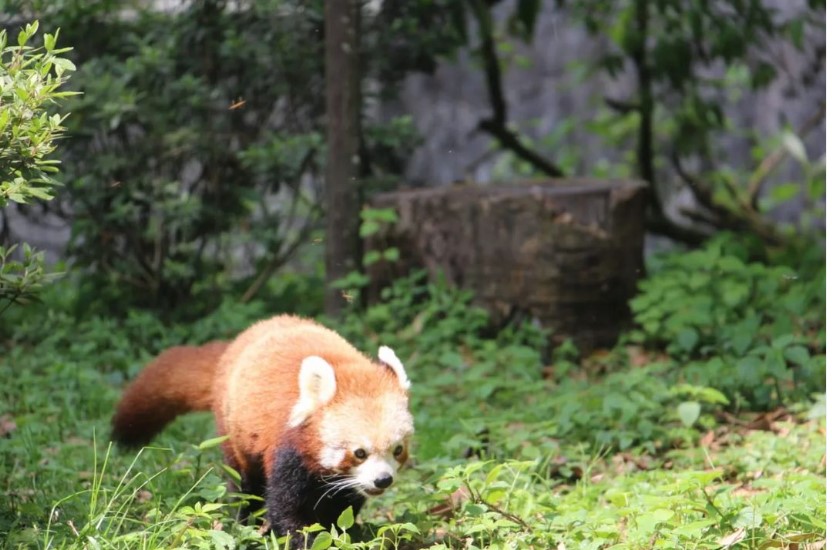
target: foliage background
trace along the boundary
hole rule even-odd
[[[275,0],[181,2],[166,12],[132,0],[4,2],[12,36],[27,17],[74,46],[72,88],[83,93],[50,107],[69,133],[59,144],[62,189],[55,201],[4,209],[4,246],[30,236],[25,221],[59,220],[70,228],[69,245],[58,254],[66,277],[45,289],[40,304],[9,308],[0,317],[0,529],[3,547],[281,547],[234,519],[243,496],[228,487],[208,417],[196,415],[177,422],[139,456],[107,447],[108,420],[121,387],[156,353],[170,345],[231,337],[254,320],[283,310],[320,318],[367,351],[387,343],[403,357],[413,380],[418,452],[398,488],[362,513],[359,539],[339,529],[309,534],[316,547],[367,548],[391,538],[400,547],[696,548],[817,546],[824,534],[825,272],[821,217],[825,210],[825,157],[815,142],[826,107],[808,100],[822,79],[817,36],[825,6],[812,0],[786,11],[779,2],[601,1],[392,1],[367,5],[362,37],[365,81],[361,157],[362,191],[367,196],[400,183],[442,184],[562,173],[645,178],[653,184],[652,228],[678,242],[648,259],[649,272],[631,305],[635,323],[615,347],[581,357],[569,343],[547,354],[544,333],[528,318],[494,332],[466,293],[414,273],[385,290],[382,302],[367,307],[356,299],[343,319],[322,319],[321,207],[323,132],[322,2]],[[764,134],[754,130],[762,115],[731,107],[764,97],[785,81],[795,84],[794,102],[811,110],[777,120]],[[801,63],[799,76],[772,56],[784,42]],[[542,110],[524,99],[536,86],[552,90]],[[364,212],[362,232],[388,220],[384,212]],[[457,95],[447,104],[439,93],[450,81]],[[576,35],[559,36],[556,25],[568,26]],[[344,286],[362,286],[358,272]]]

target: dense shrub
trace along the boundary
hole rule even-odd
[[[701,250],[669,254],[655,259],[651,275],[641,283],[639,295],[630,303],[640,329],[631,335],[634,340],[648,345],[665,347],[672,358],[679,361],[684,376],[700,384],[718,388],[735,400],[762,408],[823,390],[825,362],[825,271],[822,252],[813,247],[772,258],[766,262],[752,259],[751,254],[754,249],[734,235],[724,234],[712,240]]]
[[[323,3],[279,0],[183,2],[182,9],[170,11],[123,0],[89,3],[69,1],[49,2],[19,0],[21,12],[38,14],[52,25],[63,25],[76,50],[72,56],[79,68],[73,85],[84,93],[71,105],[70,136],[62,152],[67,185],[57,212],[73,224],[69,256],[85,273],[81,297],[84,307],[126,311],[131,306],[149,307],[169,317],[198,316],[218,305],[221,290],[236,282],[233,292],[249,299],[304,246],[309,244],[320,222],[321,167],[324,155]],[[366,48],[384,47],[386,25],[399,25],[395,50],[382,59],[367,56],[366,74],[377,75],[388,85],[425,57],[418,50],[429,47],[432,53],[442,50],[441,42],[425,41],[424,30],[395,23],[402,18],[432,17],[429,3],[415,9],[385,11],[383,17],[368,20],[361,35]],[[404,117],[378,121],[365,116],[361,158],[363,188],[368,194],[398,181],[405,152],[416,142],[411,119]],[[368,105],[376,99],[368,92]]]
[[[7,31],[0,29],[0,219],[4,215],[3,210],[11,203],[26,204],[35,199],[48,200],[53,197],[53,189],[58,183],[55,179],[58,161],[51,157],[65,129],[63,125],[67,115],[52,112],[52,106],[72,93],[60,89],[67,81],[75,66],[62,55],[72,48],[57,48],[58,34],[43,33],[43,46],[33,46],[39,26],[38,21],[25,26],[10,43]],[[42,285],[51,278],[44,270],[43,255],[34,251],[26,245],[16,251],[17,245],[6,246],[9,235],[7,221],[3,220],[0,232],[0,315],[13,303],[25,303],[33,299]]]

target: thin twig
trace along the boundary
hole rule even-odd
[[[718,228],[742,231],[749,231],[756,234],[772,245],[779,245],[783,243],[783,237],[777,232],[776,228],[757,212],[753,210],[747,209],[737,212],[715,202],[713,195],[705,182],[684,170],[677,152],[673,151],[670,156],[673,167],[677,173],[692,192],[695,198],[701,206],[707,209],[713,218],[712,224]],[[684,214],[693,219],[689,211]]]
[[[755,211],[758,211],[758,204],[763,182],[785,158],[787,154],[785,146],[781,144],[777,149],[769,153],[761,162],[757,168],[752,174],[748,183],[748,192],[749,200],[747,207]],[[807,134],[825,119],[825,100],[812,117],[805,121],[803,125],[798,129],[797,136],[803,138]]]
[[[465,483],[466,489],[473,498],[475,502],[485,505],[488,509],[521,526],[526,531],[531,532],[532,529],[525,520],[516,515],[506,511],[485,501],[479,492],[475,491],[466,481]]]

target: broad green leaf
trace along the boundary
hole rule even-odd
[[[694,349],[699,340],[699,336],[696,330],[692,328],[686,327],[679,332],[677,336],[677,343],[682,350],[689,353]]]
[[[746,384],[754,384],[762,375],[763,364],[760,358],[756,356],[748,356],[741,359],[740,360],[737,365],[737,373],[741,381]]]
[[[310,550],[325,550],[331,547],[333,541],[333,537],[328,531],[322,531],[317,534],[310,547],[309,546]],[[349,507],[348,510],[352,510]]]
[[[398,248],[388,248],[383,252],[384,259],[390,262],[395,262],[399,260],[400,254]]]
[[[701,406],[699,402],[692,401],[689,401],[678,404],[677,411],[682,422],[687,427],[692,427],[699,417],[701,410]]]
[[[237,547],[235,538],[229,533],[216,529],[212,529],[210,532],[211,539],[214,544],[214,548],[220,550],[233,550]]]
[[[810,360],[810,355],[808,349],[804,346],[789,346],[784,352],[784,356],[787,360],[800,366],[806,366]]]
[[[351,506],[343,511],[338,518],[336,523],[339,528],[343,530],[346,530],[350,528],[354,525],[354,514]]]
[[[733,523],[734,528],[756,528],[762,525],[763,520],[762,515],[759,511],[752,507],[748,506],[741,509]]]

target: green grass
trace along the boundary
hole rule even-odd
[[[540,376],[540,335],[524,326],[488,339],[480,336],[484,318],[462,296],[430,288],[418,314],[404,315],[406,296],[390,296],[385,308],[350,318],[337,328],[367,351],[384,342],[398,350],[412,380],[417,434],[414,459],[393,491],[369,503],[358,519],[362,543],[337,529],[332,533],[309,532],[317,547],[378,548],[382,536],[399,548],[721,548],[736,538],[735,548],[810,547],[825,537],[825,420],[818,404],[795,403],[765,430],[747,429],[755,414],[727,412],[719,393],[674,380],[673,364],[641,352],[637,367],[632,363],[633,349],[618,348],[610,354],[578,365],[569,349],[560,350],[552,360],[549,380]],[[161,327],[151,315],[138,313],[125,320],[97,318],[75,323],[55,304],[19,312],[0,359],[0,451],[0,548],[281,548],[280,543],[235,520],[241,497],[229,491],[210,415],[200,414],[178,419],[148,448],[137,454],[110,449],[108,421],[125,379],[135,374],[152,354],[172,343],[229,335],[264,314],[260,306],[227,306],[194,326]],[[697,402],[698,416],[683,422],[680,405]]]

